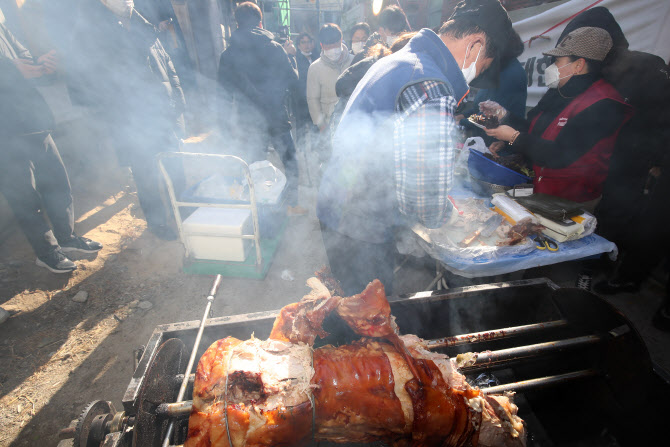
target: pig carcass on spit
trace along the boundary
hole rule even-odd
[[[316,278],[310,278],[311,294],[281,310],[268,340],[253,339],[242,341],[229,337],[212,344],[199,361],[194,383],[193,404],[185,447],[299,446],[320,440],[343,443],[383,441],[392,446],[525,446],[524,426],[509,395],[485,395],[469,385],[447,356],[428,351],[419,337],[411,335],[399,336],[382,284],[376,279],[361,294],[346,298],[336,296]],[[321,322],[334,310],[362,339],[349,345],[311,349],[316,336],[326,337]]]

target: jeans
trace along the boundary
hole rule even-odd
[[[21,228],[38,257],[44,256],[61,242],[66,242],[74,236],[74,219],[73,202],[69,178],[55,143],[48,131],[35,134],[7,138],[3,143],[3,149],[0,153],[0,190],[6,198]],[[52,226],[51,228],[46,219],[45,212]]]

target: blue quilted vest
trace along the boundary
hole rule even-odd
[[[468,93],[468,86],[456,61],[439,37],[430,29],[423,29],[413,37],[403,49],[376,62],[359,83],[348,103],[333,139],[333,152],[323,176],[318,195],[317,214],[320,221],[329,228],[354,239],[375,243],[389,242],[393,226],[402,224],[402,218],[397,206],[395,184],[395,171],[393,141],[393,123],[399,96],[408,86],[428,80],[444,82],[458,102]]]

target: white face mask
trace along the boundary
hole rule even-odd
[[[309,52],[305,52],[301,50],[302,55],[306,57],[311,57],[312,55],[313,54]]]
[[[395,41],[396,41],[398,36],[396,36],[388,35],[386,38],[386,43],[388,47],[391,47]]]
[[[130,17],[132,10],[134,7],[134,0],[100,0],[106,7],[116,15],[120,17]]]
[[[467,68],[464,66],[467,59],[467,50],[466,52],[466,56],[464,60],[462,68],[462,72],[466,82],[468,85],[475,79],[477,75],[477,71],[476,64],[481,53],[482,46],[484,45],[480,45],[480,48],[475,61]]]
[[[566,76],[560,77],[559,69],[570,65],[575,62],[571,62],[558,68],[555,63],[548,66],[545,70],[545,83],[548,88],[558,88],[560,80],[564,79],[573,75],[571,74]]]
[[[341,45],[339,48],[335,48],[326,50],[324,50],[324,56],[331,60],[332,61],[338,61],[341,55],[342,51]]]
[[[353,42],[352,45],[352,49],[354,53],[354,54],[358,54],[363,51],[365,43],[361,41],[359,42]]]

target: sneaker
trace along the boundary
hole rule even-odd
[[[99,242],[93,241],[87,238],[79,236],[74,236],[73,238],[66,242],[60,244],[62,252],[67,252],[94,253],[99,251],[104,247]]]
[[[60,248],[55,248],[46,255],[42,257],[38,257],[36,260],[36,265],[46,268],[54,273],[69,273],[77,269],[76,264],[65,256]]]
[[[602,281],[598,283],[594,286],[594,291],[599,294],[606,295],[613,295],[619,293],[633,293],[639,291],[640,287],[639,283],[636,283],[632,281],[623,281],[615,279],[611,279],[613,280]]]
[[[589,291],[591,290],[592,278],[593,277],[589,274],[584,273],[580,273],[577,278],[575,286],[580,289],[584,290]]]

